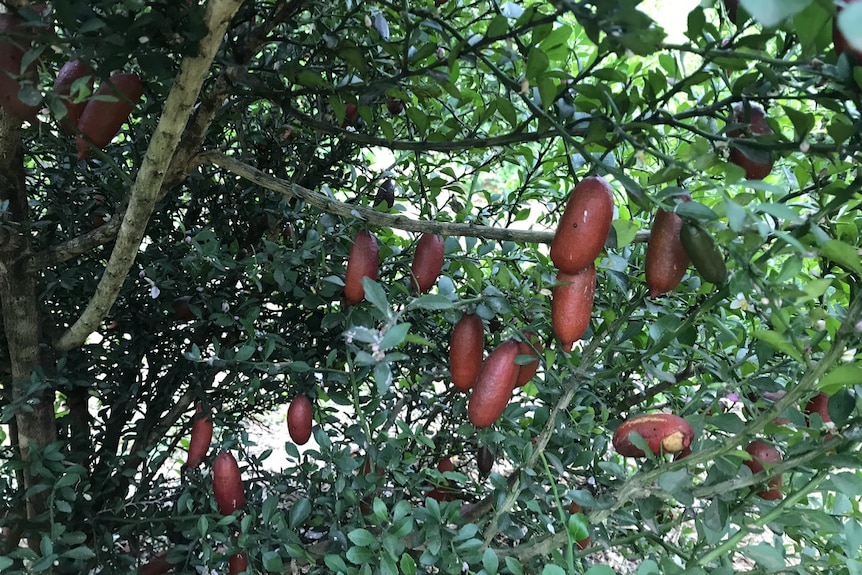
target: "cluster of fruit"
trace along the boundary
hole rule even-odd
[[[370,231],[362,230],[355,237],[349,253],[344,284],[344,301],[348,306],[361,302],[365,296],[363,278],[377,280],[379,268],[379,253],[377,239]],[[422,294],[434,285],[442,269],[444,254],[444,240],[439,234],[423,233],[418,241],[411,268],[411,282],[417,294]]]
[[[65,115],[59,122],[65,131],[75,136],[79,159],[85,159],[91,145],[101,149],[109,143],[118,132],[143,94],[144,86],[136,74],[128,73],[114,74],[92,94],[94,73],[87,64],[76,59],[68,62],[60,69],[54,83],[54,92],[61,100],[65,108]],[[22,65],[26,51],[32,44],[35,32],[14,14],[0,14],[0,35],[5,36],[0,42],[0,105],[9,114],[21,120],[34,121],[42,105],[40,96],[35,103],[21,100]],[[23,77],[35,79],[38,60],[33,60],[23,73]]]
[[[754,440],[745,449],[752,459],[743,462],[754,475],[764,471],[764,464],[770,465],[782,462],[782,456],[779,450],[769,443],[759,440]],[[831,426],[832,420],[828,410],[829,395],[821,392],[806,403],[804,410],[807,416],[809,425],[815,424],[811,416],[816,414],[821,418],[819,423]],[[780,474],[768,480],[767,489],[759,491],[757,495],[761,498],[767,500],[778,500],[783,498],[783,493],[781,489],[783,484],[783,478]],[[830,439],[832,435],[826,434],[825,439]]]
[[[240,472],[236,458],[229,451],[223,451],[213,460],[212,471],[213,493],[220,513],[226,517],[245,507],[245,495]],[[184,469],[192,469],[203,463],[209,451],[213,435],[213,423],[209,410],[205,412],[199,403],[193,419],[187,459]],[[246,553],[237,553],[229,556],[229,574],[235,575],[248,570],[248,561]],[[145,569],[152,574],[166,572],[174,566],[162,557],[139,570],[139,574]],[[159,569],[165,567],[164,571]]]

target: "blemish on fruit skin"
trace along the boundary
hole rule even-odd
[[[662,439],[662,446],[666,452],[676,452],[680,451],[686,447],[684,434],[680,431],[676,431]]]

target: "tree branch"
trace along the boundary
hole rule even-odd
[[[174,83],[144,160],[131,191],[129,205],[124,215],[113,251],[95,293],[83,313],[57,343],[57,349],[66,351],[80,345],[106,315],[115,301],[139,250],[146,226],[161,192],[165,177],[207,73],[232,17],[241,4],[241,0],[213,0],[208,2],[204,18],[209,33],[200,41],[197,55],[183,59],[180,72]]]
[[[413,219],[405,216],[381,212],[368,208],[345,203],[311,190],[275,177],[219,152],[205,152],[198,156],[198,163],[210,163],[218,166],[239,177],[289,198],[297,198],[327,213],[344,217],[362,220],[371,225],[415,232],[434,233],[446,236],[456,236],[473,237],[494,240],[545,244],[550,243],[554,235],[553,231],[516,230],[498,227],[475,224],[446,222]],[[644,242],[649,236],[649,230],[637,232],[634,242]]]

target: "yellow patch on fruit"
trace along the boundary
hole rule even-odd
[[[662,438],[662,446],[664,451],[668,453],[673,453],[681,451],[685,448],[684,440],[685,436],[682,431],[676,431]]]

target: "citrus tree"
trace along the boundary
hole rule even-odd
[[[859,453],[862,317],[859,159],[862,148],[862,3],[823,0],[703,2],[688,14],[683,40],[672,42],[635,0],[418,2],[60,0],[39,6],[11,0],[0,20],[0,332],[0,530],[0,571],[11,573],[495,573],[688,574],[862,572]]]

